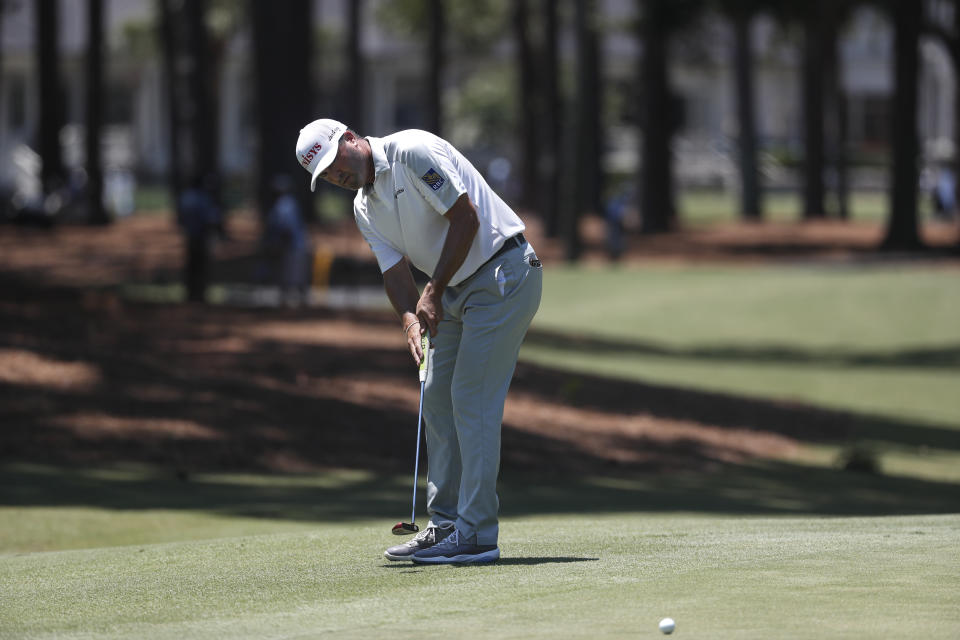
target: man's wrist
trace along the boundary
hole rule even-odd
[[[441,284],[434,278],[429,281],[425,287],[425,292],[427,292],[431,295],[438,297],[442,294],[445,289],[446,284]]]
[[[420,320],[416,313],[409,311],[407,311],[401,314],[400,318],[402,326],[405,327],[404,332],[408,330],[410,325],[419,321]]]

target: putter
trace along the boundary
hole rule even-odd
[[[418,532],[419,528],[415,522],[416,498],[419,458],[421,435],[424,389],[430,358],[430,340],[428,332],[421,335],[421,346],[423,358],[419,366],[420,394],[416,445],[415,464],[413,483],[413,495],[411,519],[409,523],[400,521],[391,530],[394,535],[407,535]]]

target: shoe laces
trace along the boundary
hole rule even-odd
[[[442,541],[438,543],[438,547],[440,545],[455,547],[459,546],[459,530],[454,528],[454,531]]]
[[[428,526],[428,527],[420,531],[410,542],[417,542],[427,540],[430,535],[435,535],[435,531],[436,527],[432,526]]]
[[[435,543],[437,542],[437,535],[440,528],[434,525],[430,525],[421,531],[411,540],[406,544],[415,544],[424,541]]]

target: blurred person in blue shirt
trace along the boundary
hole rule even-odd
[[[311,251],[308,232],[302,216],[300,204],[292,193],[293,181],[289,175],[281,174],[274,177],[271,183],[274,199],[267,216],[264,243],[267,254],[277,258],[277,274],[283,303],[295,306],[305,302],[308,294],[309,274]]]
[[[213,238],[222,225],[220,208],[216,203],[209,187],[209,179],[200,173],[192,178],[190,186],[181,193],[178,209],[178,223],[184,233],[186,242],[186,253],[184,277],[188,302],[205,302],[208,282],[210,255]]]

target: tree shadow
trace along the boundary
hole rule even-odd
[[[654,341],[624,340],[536,328],[529,331],[525,340],[526,344],[571,352],[627,354],[643,356],[711,361],[792,364],[812,364],[829,367],[879,367],[948,368],[953,369],[960,368],[960,345],[949,345],[932,348],[905,349],[894,351],[864,351],[832,347],[828,349],[800,349],[793,347],[776,345],[748,346],[701,346],[688,348],[663,345]]]
[[[313,522],[382,517],[391,522],[407,514],[416,420],[416,385],[408,355],[401,348],[275,339],[249,331],[273,320],[289,324],[346,321],[359,328],[396,330],[390,314],[304,310],[243,311],[200,307],[131,305],[97,293],[4,283],[0,288],[0,353],[29,354],[42,365],[36,379],[7,374],[0,389],[0,505],[89,506],[120,510],[165,508]],[[590,438],[573,442],[505,422],[501,491],[505,515],[677,510],[725,513],[888,514],[957,511],[958,485],[916,479],[858,474],[783,462],[729,463],[717,446],[691,439],[658,440],[625,432],[609,435],[606,449],[632,453],[640,462],[627,463],[588,446]],[[960,450],[960,432],[876,416],[565,372],[521,363],[512,388],[557,409],[591,409],[613,417],[644,414],[724,428],[774,433],[813,443],[866,439],[886,445]],[[409,390],[409,400],[324,394],[321,386],[341,377],[369,381],[385,380]],[[289,470],[315,471],[331,468],[363,472],[330,486],[286,481]],[[97,375],[92,382],[77,385],[61,378],[69,363],[81,363]],[[208,472],[250,472],[268,474],[265,481],[226,480]],[[117,470],[104,475],[90,469]]]
[[[697,472],[586,476],[505,471],[498,487],[504,518],[540,515],[681,512],[724,514],[858,516],[951,513],[960,505],[960,485],[912,478],[862,474],[793,464],[765,462]],[[285,475],[231,476],[203,474],[182,479],[153,467],[76,468],[10,464],[0,466],[0,505],[23,507],[91,507],[116,511],[163,510],[196,511],[220,515],[304,522],[346,522],[382,517],[385,535],[389,524],[409,515],[410,477],[369,473],[355,476],[338,472],[320,475]],[[419,491],[418,513],[424,513],[424,491]]]
[[[803,442],[822,443],[841,443],[865,440],[884,446],[929,447],[953,451],[960,450],[960,430],[866,413],[823,408],[798,402],[772,400],[573,372],[527,363],[520,363],[512,389],[527,391],[548,400],[597,411],[629,415],[642,413],[664,418],[688,421],[734,429],[745,429],[780,434]]]

